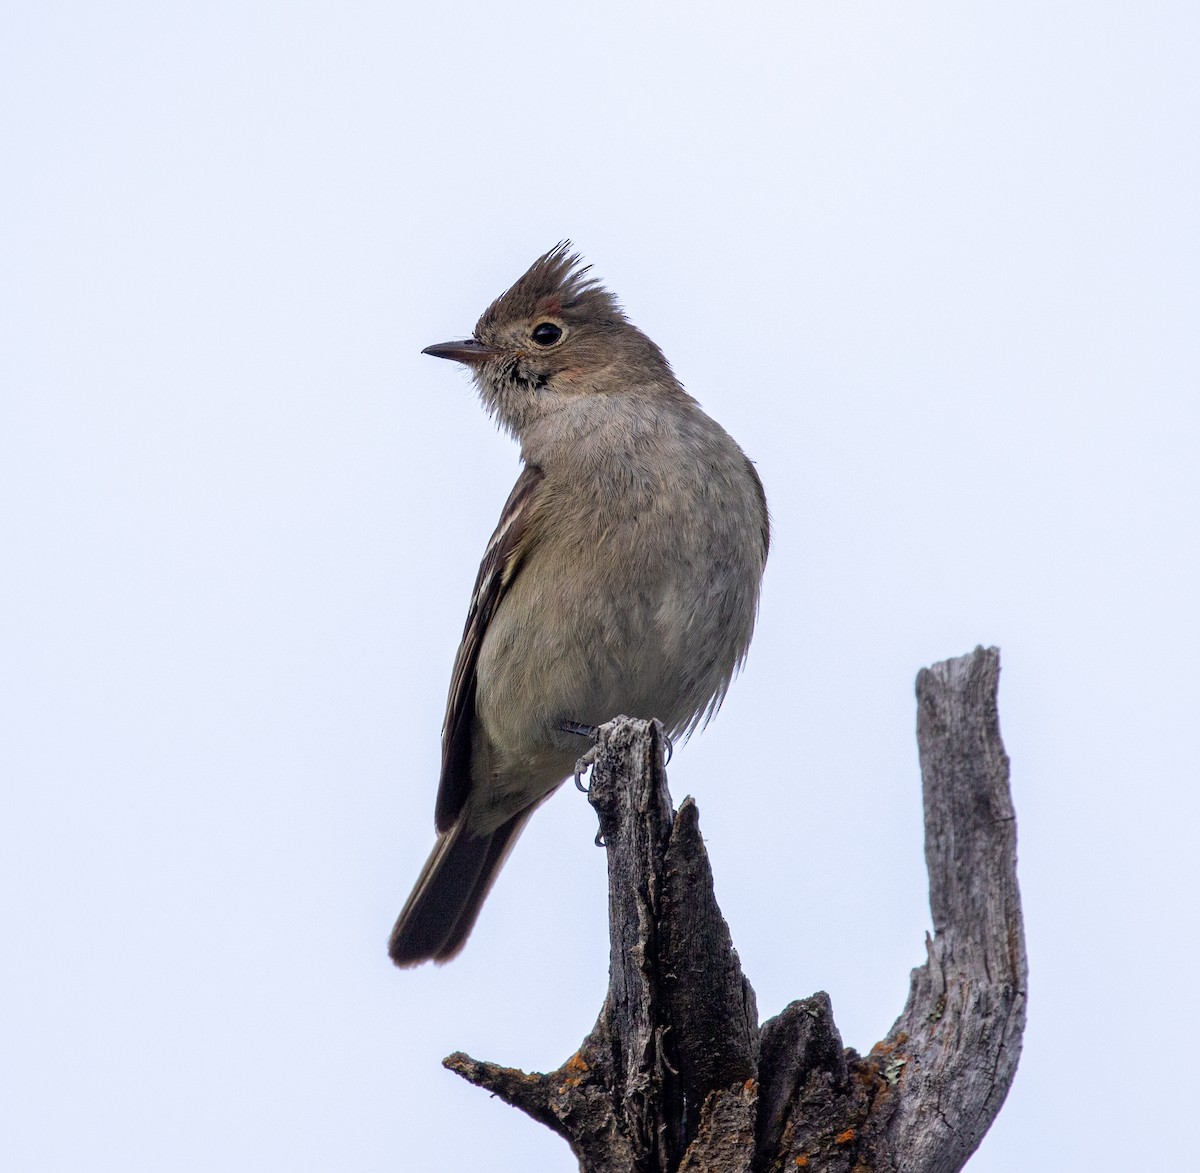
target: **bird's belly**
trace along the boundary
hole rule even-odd
[[[563,589],[564,576],[548,576],[561,585],[553,600],[537,596],[541,577],[529,576],[514,584],[514,595],[524,587],[527,598],[509,596],[493,619],[483,643],[478,666],[477,717],[502,762],[506,747],[541,745],[548,751],[567,755],[567,769],[586,743],[559,730],[564,721],[596,726],[619,715],[660,719],[669,732],[681,732],[726,685],[749,635],[721,631],[730,608],[704,575],[667,573],[661,566],[626,575],[618,592],[600,599],[583,572]]]

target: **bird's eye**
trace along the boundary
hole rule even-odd
[[[548,347],[556,343],[561,337],[563,332],[561,328],[552,322],[543,322],[534,327],[531,333],[532,340],[539,346]]]

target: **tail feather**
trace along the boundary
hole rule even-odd
[[[400,967],[410,967],[427,960],[447,962],[461,950],[477,918],[482,904],[512,847],[532,812],[532,807],[521,812],[492,832],[479,835],[470,833],[464,819],[439,838],[394,926],[389,942],[389,956]]]

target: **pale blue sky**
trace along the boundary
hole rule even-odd
[[[41,3],[0,17],[0,491],[3,822],[0,826],[0,1166],[22,1170],[99,1170],[573,1170],[564,1142],[439,1068],[450,1050],[543,1070],[566,1059],[593,1023],[606,983],[605,866],[586,802],[569,787],[537,815],[508,865],[463,956],[447,968],[394,972],[383,951],[390,925],[430,845],[444,695],[476,565],[517,469],[516,448],[485,419],[463,374],[418,352],[470,330],[481,309],[547,247],[569,235],[707,408],[759,464],[776,525],[759,629],[747,668],[714,725],[675,754],[672,791],[697,796],[723,908],[764,1016],[817,989],[828,989],[847,1044],[867,1049],[899,1013],[928,925],[911,684],[919,666],[987,643],[1002,647],[1001,721],[1012,764],[1032,978],[1025,1054],[1009,1101],[970,1170],[1089,1170],[1127,1156],[1148,1168],[1184,1168],[1192,1155],[1163,1114],[1161,1063],[1196,1050],[1197,769],[1198,243],[1197,9],[1180,3],[826,3],[537,5],[242,2],[198,5]]]

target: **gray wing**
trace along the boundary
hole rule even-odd
[[[524,539],[544,475],[537,466],[526,466],[517,480],[483,556],[452,675],[442,737],[442,769],[435,811],[435,824],[439,834],[450,830],[465,804],[471,787],[472,733],[475,715],[476,671],[481,646],[489,624],[528,552],[528,544]]]

